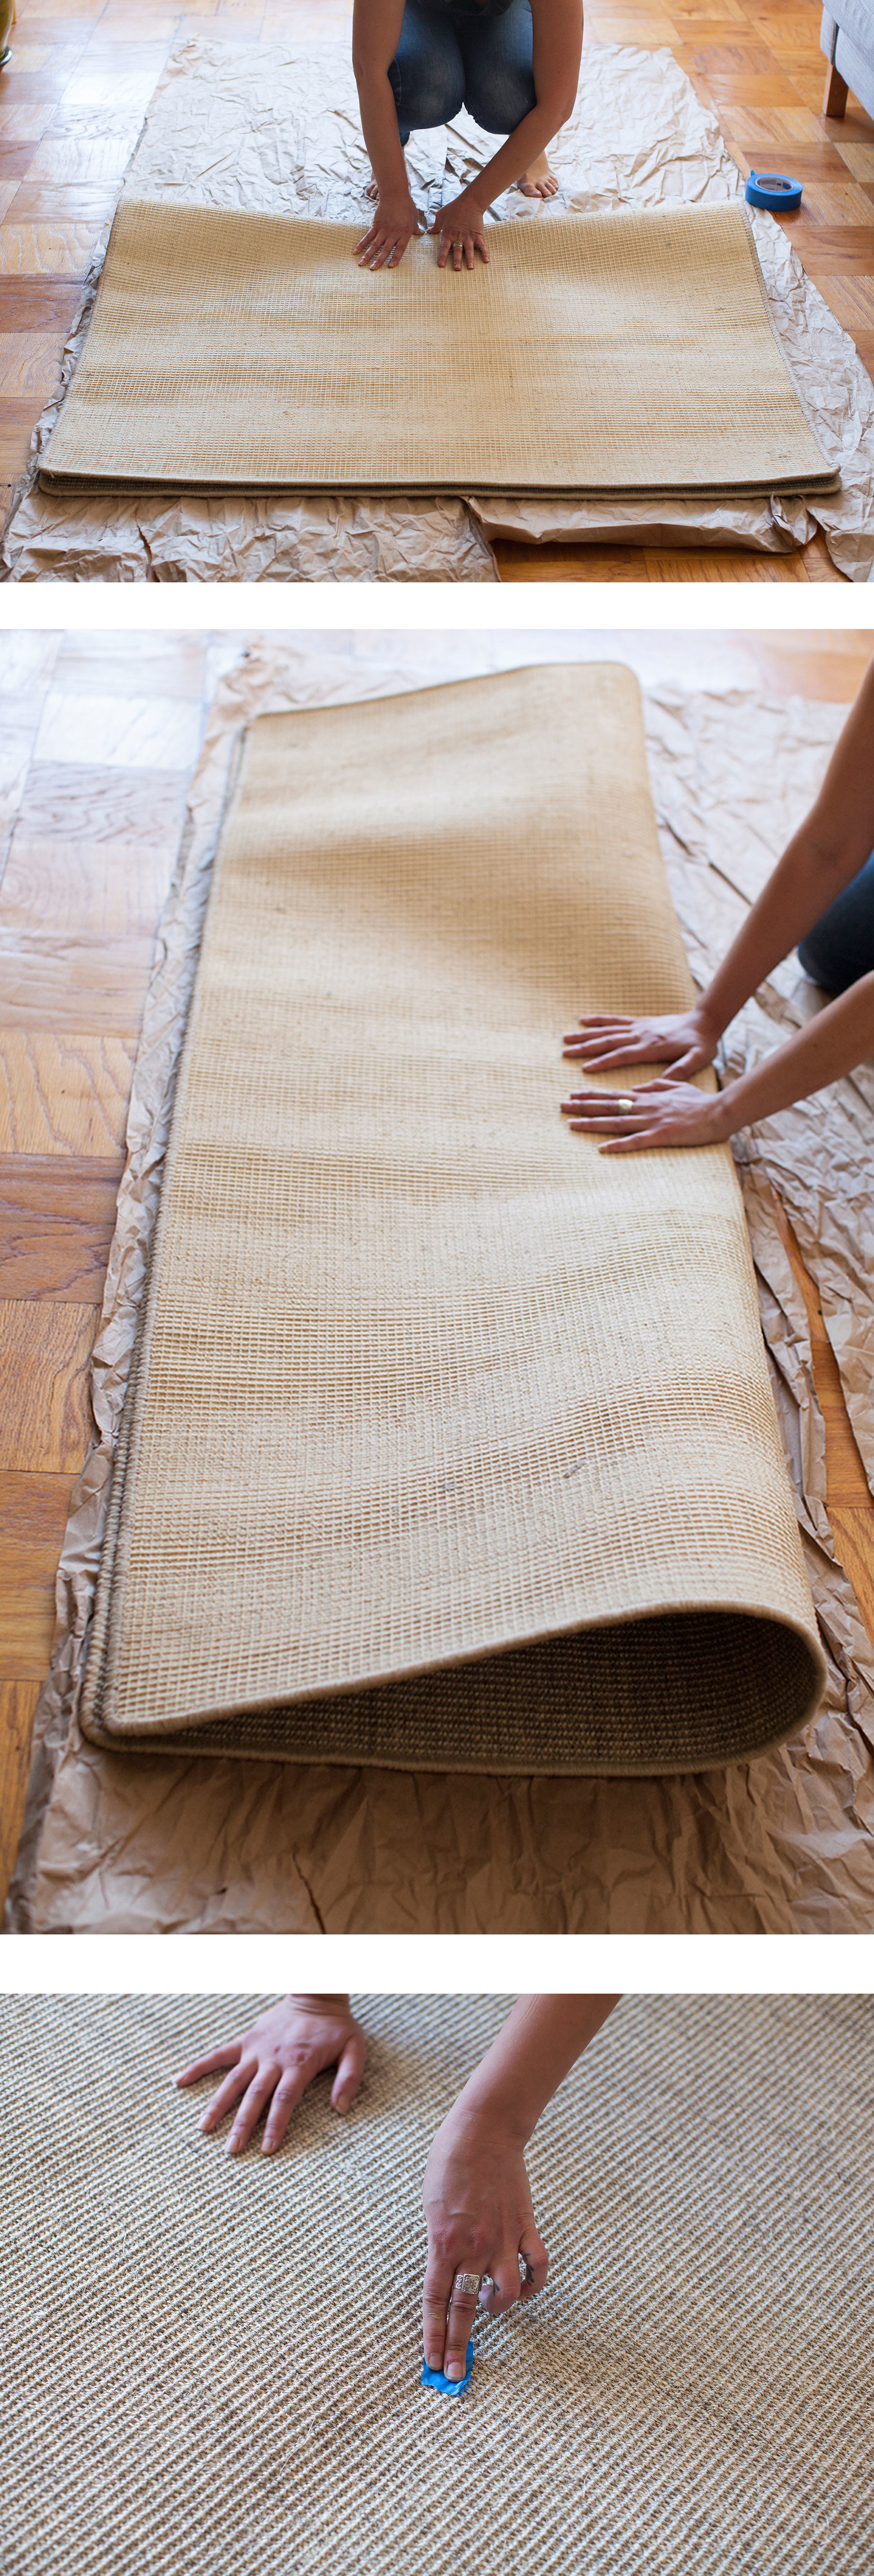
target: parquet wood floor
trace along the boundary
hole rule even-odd
[[[345,0],[189,0],[186,8],[139,7],[128,0],[20,0],[11,61],[0,74],[0,521],[27,457],[32,427],[58,376],[60,356],[96,235],[112,208],[153,87],[171,46],[193,34],[244,44],[275,34],[348,38],[352,19]],[[843,120],[821,114],[826,65],[818,49],[819,0],[649,0],[593,0],[586,8],[587,40],[670,48],[719,118],[728,147],[741,169],[787,166],[805,182],[802,208],[784,220],[812,277],[854,341],[869,372],[874,368],[874,125],[851,95]],[[796,555],[766,557],[735,549],[673,551],[624,547],[532,547],[501,543],[496,550],[503,580],[839,582],[820,537]]]
[[[55,1576],[71,1490],[89,1441],[87,1369],[98,1320],[124,1144],[127,1104],[156,923],[174,861],[188,783],[217,671],[233,658],[241,636],[15,633],[0,633],[0,1133],[0,1889],[17,1845],[33,1711],[49,1660]],[[665,677],[689,685],[773,687],[843,704],[852,699],[874,645],[874,633],[613,632],[609,648],[651,683]],[[843,1404],[837,1375],[809,1283],[817,1377],[828,1429],[829,1502],[837,1539],[874,1638],[874,1510]],[[590,637],[593,652],[604,650],[604,633]]]

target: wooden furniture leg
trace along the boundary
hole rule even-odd
[[[823,116],[837,119],[844,117],[848,93],[848,84],[838,72],[834,63],[830,62],[827,67],[822,109]]]

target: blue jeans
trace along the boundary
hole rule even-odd
[[[406,145],[411,130],[442,125],[454,118],[464,104],[475,121],[489,132],[509,136],[535,106],[531,0],[512,0],[502,12],[461,5],[461,0],[406,0],[400,42],[388,74],[396,101],[401,145]]]
[[[798,956],[804,970],[813,981],[832,995],[840,994],[861,977],[874,971],[874,855],[873,851],[859,872],[834,900],[798,947]]]

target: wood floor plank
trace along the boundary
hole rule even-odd
[[[15,1860],[24,1812],[28,1776],[33,1719],[41,1686],[38,1680],[11,1680],[0,1683],[0,1901],[4,1902]]]
[[[37,147],[35,142],[8,142],[4,145],[3,156],[3,166],[4,178],[8,181],[15,180],[19,182],[28,174]]]
[[[0,1588],[0,1680],[26,1679],[41,1680],[48,1670],[55,1622],[55,1594],[53,1581],[40,1586],[16,1584],[12,1593]]]
[[[494,554],[502,582],[639,582],[649,580],[643,549],[626,545],[567,545],[549,542],[537,545],[501,539],[494,543]]]
[[[0,275],[7,277],[64,280],[85,278],[100,229],[99,221],[83,222],[57,216],[51,220],[15,220],[11,214],[0,230]]]
[[[81,695],[156,696],[190,700],[200,704],[203,687],[203,648],[200,636],[151,635],[136,629],[127,634],[72,629],[65,632],[55,667],[53,690]]]
[[[5,143],[22,140],[36,141],[40,138],[54,111],[53,105],[44,100],[6,100],[5,83],[0,76],[0,166]]]
[[[846,134],[839,125],[833,129],[836,148],[855,177],[862,183],[874,180],[874,134],[870,140]]]
[[[829,301],[843,325],[855,339],[857,332],[869,337],[874,330],[874,275],[853,274],[833,283]]]
[[[4,336],[32,333],[41,340],[51,334],[60,334],[62,341],[71,328],[81,301],[80,289],[77,282],[62,278],[24,275],[4,271],[0,276],[0,331]]]
[[[71,762],[34,757],[26,777],[20,805],[21,826],[36,837],[43,835],[67,842],[85,841],[92,844],[130,842],[132,848],[169,841],[176,849],[184,813],[187,771],[181,766],[173,768],[106,766],[85,760]]]
[[[60,364],[63,339],[58,326],[41,331],[26,329],[17,332],[0,328],[0,396],[4,401],[23,402],[33,397],[39,409],[56,388],[60,377]]]
[[[84,1028],[97,1035],[131,1035],[140,1027],[154,944],[148,937],[92,941],[89,936],[59,942],[52,932],[8,930],[0,922],[0,1021],[12,1029],[48,1028],[63,1034],[76,1034]]]
[[[118,200],[119,183],[112,185],[83,182],[67,184],[51,184],[47,182],[32,182],[28,179],[19,184],[9,210],[9,221],[14,222],[81,223],[94,226],[96,231],[111,218]]]
[[[33,393],[26,398],[13,401],[0,397],[0,476],[11,497],[19,477],[26,467],[30,453],[32,433],[43,406],[43,396]],[[0,335],[0,352],[2,352],[2,335]]]
[[[4,709],[8,709],[11,699],[25,693],[29,702],[28,713],[35,740],[39,719],[39,707],[35,702],[35,693],[39,691],[39,704],[43,701],[56,662],[61,639],[61,631],[56,628],[41,630],[0,628],[0,680]]]
[[[816,282],[820,276],[859,271],[867,274],[874,270],[874,225],[846,227],[818,221],[799,210],[793,238],[806,271]]]
[[[20,823],[13,834],[3,880],[3,918],[7,928],[52,930],[58,941],[78,931],[87,919],[90,934],[103,941],[131,935],[153,938],[172,872],[175,851],[173,843],[143,839],[139,845],[129,837],[92,843],[34,834]]]
[[[53,1588],[75,1478],[71,1475],[2,1471],[0,1475],[0,1585],[6,1590],[20,1581],[34,1587]]]
[[[98,1317],[92,1306],[12,1299],[0,1301],[0,1468],[56,1473],[77,1472],[84,1459],[92,1431],[87,1372]]]
[[[808,579],[804,549],[783,554],[753,553],[748,549],[721,547],[696,553],[689,549],[648,554],[649,579],[664,584],[703,581],[722,583],[742,579],[771,585],[804,582]],[[830,565],[830,575],[837,583],[842,576]]]
[[[35,738],[34,728],[37,721],[37,708],[30,708],[27,720],[22,714],[16,719],[8,714],[0,736],[0,826],[9,826],[19,813],[26,791]]]
[[[805,145],[835,152],[843,159],[842,145],[837,142],[837,130],[829,129],[814,113],[799,102],[788,108],[757,109],[741,98],[723,123],[723,132],[729,131],[748,148],[759,149],[783,143],[793,145],[796,151]]]
[[[743,548],[678,549],[674,551],[629,546],[543,544],[539,547],[500,539],[494,549],[501,582],[615,582],[644,581],[664,584],[698,582],[720,583],[741,581],[773,584],[821,579],[840,584],[843,577],[832,563],[821,540],[802,550],[780,555],[755,553]]]
[[[0,1026],[0,1152],[41,1156],[90,1156],[119,1159],[123,1149],[135,1054],[135,1039],[82,1033],[66,1037],[55,1030],[12,1029]]]
[[[0,1155],[0,1299],[44,1299],[100,1307],[114,1227],[122,1160],[50,1156]]]
[[[127,772],[175,771],[188,774],[199,749],[201,729],[200,706],[179,693],[141,695],[131,687],[124,695],[75,692],[71,687],[51,686],[42,711],[35,755],[37,763],[56,762],[72,766],[82,763]]]

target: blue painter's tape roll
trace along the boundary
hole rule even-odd
[[[465,2361],[465,2374],[460,2380],[450,2380],[440,2371],[432,2370],[423,2358],[421,2373],[421,2384],[452,2396],[458,2396],[469,2384],[473,2363],[473,2339],[468,2344]]]
[[[751,170],[745,189],[746,202],[776,214],[792,211],[800,204],[802,196],[802,183],[795,181],[786,174],[772,173],[757,174]]]

